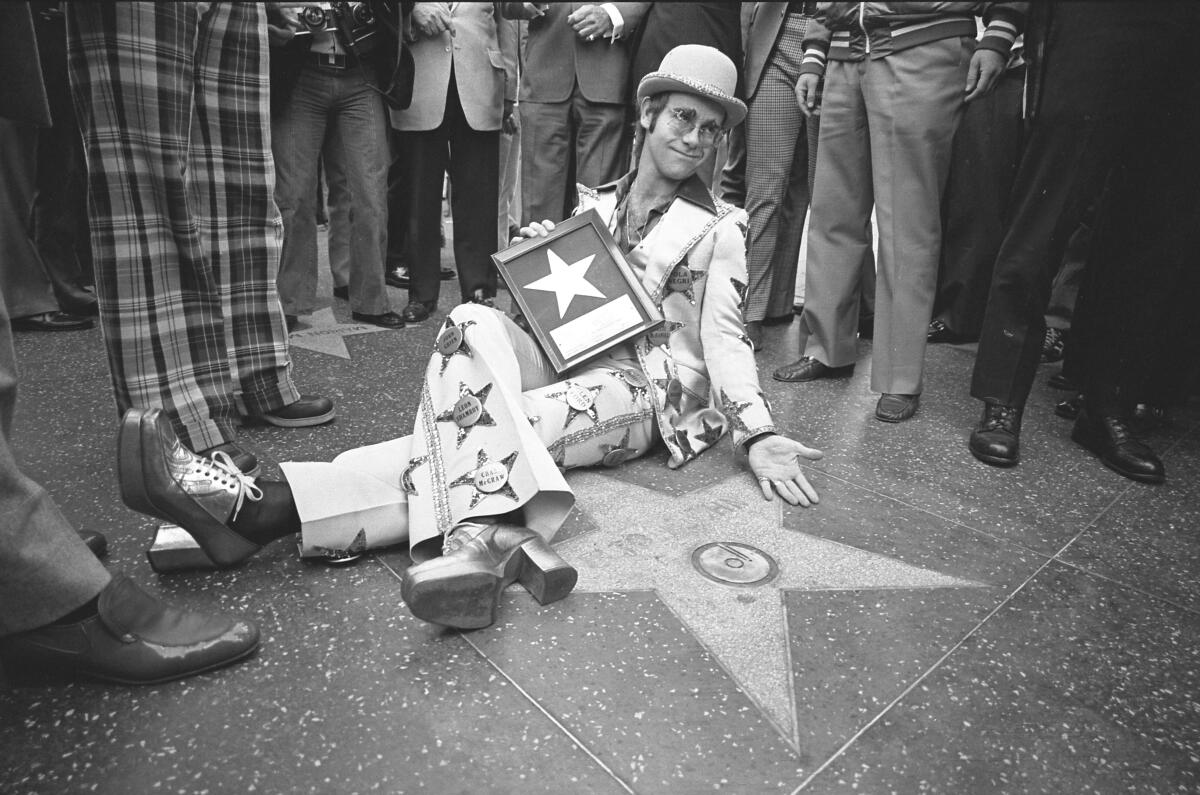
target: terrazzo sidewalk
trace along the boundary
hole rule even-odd
[[[1200,406],[1178,412],[1150,438],[1169,469],[1164,487],[1137,485],[1110,472],[1070,441],[1042,372],[1026,415],[1021,466],[1003,471],[975,462],[964,445],[979,408],[968,395],[971,346],[932,346],[921,411],[901,426],[874,421],[867,342],[853,377],[804,385],[777,384],[768,373],[795,357],[795,326],[768,329],[759,371],[781,426],[827,454],[809,470],[822,504],[808,511],[765,502],[727,442],[676,473],[657,455],[618,468],[572,472],[580,503],[555,543],[581,574],[572,596],[543,609],[520,589],[507,591],[497,625],[460,635],[415,620],[399,600],[399,575],[410,561],[400,549],[379,552],[343,569],[300,561],[293,541],[276,542],[236,570],[155,576],[143,556],[155,524],[123,507],[115,489],[115,417],[99,332],[16,335],[22,378],[16,425],[19,461],[55,496],[71,520],[109,535],[109,565],[173,602],[246,614],[263,626],[263,649],[244,665],[149,689],[42,683],[0,690],[0,793],[403,793],[1200,792]],[[403,434],[410,428],[424,359],[458,286],[448,281],[435,318],[401,331],[362,333],[342,300],[303,322],[293,355],[302,391],[334,397],[339,420],[313,429],[247,428],[243,439],[268,462],[264,476],[278,478],[277,460],[327,460],[342,450]]]

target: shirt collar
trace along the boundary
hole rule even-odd
[[[711,194],[698,175],[694,174],[687,179],[680,183],[675,192],[675,197],[685,199],[717,215],[717,210]],[[597,190],[601,192],[615,190],[618,204],[624,200],[636,176],[637,170],[633,170],[614,182],[602,186]]]

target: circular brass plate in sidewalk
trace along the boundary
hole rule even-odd
[[[776,578],[779,572],[778,564],[769,554],[752,546],[737,542],[714,542],[700,546],[692,552],[692,565],[704,576],[720,583],[743,586],[755,586],[764,584]]]

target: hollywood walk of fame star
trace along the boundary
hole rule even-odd
[[[496,426],[495,420],[486,409],[486,400],[494,384],[489,383],[477,391],[471,391],[464,383],[460,382],[458,401],[445,411],[435,417],[437,422],[456,422],[455,412],[465,397],[473,397],[479,404],[479,417],[470,424],[458,426],[456,448],[460,448],[472,429],[478,426]]]
[[[562,391],[554,393],[549,393],[544,396],[558,400],[567,405],[568,413],[563,425],[563,429],[567,428],[575,418],[582,414],[587,416],[595,425],[600,419],[596,405],[596,399],[603,389],[603,385],[599,385],[588,387],[566,380]]]
[[[567,478],[586,516],[597,529],[572,536],[555,547],[580,573],[576,592],[655,591],[698,640],[712,651],[740,686],[765,712],[794,747],[797,738],[783,591],[851,591],[869,589],[987,587],[986,583],[960,579],[783,526],[782,500],[765,501],[751,477],[740,473],[705,489],[674,497],[596,471],[573,470]],[[778,564],[778,577],[756,586],[735,586],[714,582],[697,571],[691,563],[693,550],[711,541],[748,544],[769,554]]]
[[[460,324],[455,324],[451,318],[447,316],[441,331],[435,341],[435,350],[441,357],[439,374],[444,373],[447,366],[452,357],[456,355],[472,358],[473,354],[472,350],[466,339],[465,334],[467,328],[476,324],[474,320],[468,320]],[[440,345],[444,333],[449,329],[454,327],[458,328],[460,339],[459,345],[448,354],[443,352]]]
[[[481,448],[477,453],[475,468],[463,474],[448,484],[450,488],[466,485],[471,485],[473,491],[469,509],[474,509],[485,497],[493,494],[511,499],[515,502],[517,498],[516,493],[508,479],[519,453],[514,451],[497,463],[490,460],[486,451]],[[498,476],[500,467],[503,467],[503,483],[497,487],[486,489],[481,488],[480,480],[482,475],[494,473]]]
[[[564,317],[574,298],[579,295],[604,299],[605,295],[586,279],[585,275],[596,255],[590,255],[568,265],[554,250],[547,249],[547,257],[550,268],[549,274],[525,285],[526,289],[555,293],[560,319]]]
[[[744,402],[739,402],[731,400],[723,387],[720,391],[721,407],[722,412],[729,421],[730,425],[733,429],[748,432],[749,428],[742,419],[741,414],[752,404],[748,401]]]
[[[301,348],[345,359],[352,358],[345,343],[345,337],[390,331],[394,331],[370,324],[356,323],[338,323],[330,306],[311,313],[312,322],[308,327],[292,332],[289,336],[289,342],[292,347]]]
[[[407,495],[418,495],[418,492],[412,480],[412,474],[415,469],[426,463],[428,459],[428,455],[422,455],[409,460],[408,464],[401,477],[401,488]]]

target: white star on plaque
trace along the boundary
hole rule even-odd
[[[585,275],[595,257],[594,253],[572,263],[568,264],[552,250],[548,250],[547,254],[550,270],[549,274],[526,285],[527,289],[555,293],[560,319],[564,317],[575,296],[580,295],[605,299],[605,295],[586,279]]]

